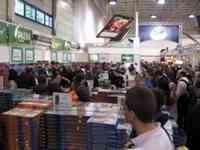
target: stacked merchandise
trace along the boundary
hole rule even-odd
[[[6,136],[8,137],[5,137],[7,142],[7,149],[10,150],[38,150],[39,148],[39,138],[38,140],[39,134],[39,127],[40,117],[43,112],[44,111],[39,110],[27,109],[19,108],[15,108],[11,110],[2,114],[3,115],[3,119],[5,122],[6,126]]]
[[[25,108],[36,109],[47,110],[51,108],[52,108],[53,104],[52,101],[39,101],[33,100],[31,101],[26,101],[18,103],[17,107],[20,108]]]
[[[55,110],[51,110],[44,113],[44,117],[42,121],[41,122],[41,144],[41,149],[44,150],[85,150],[86,144],[87,139],[86,141],[87,136],[86,133],[87,121],[89,117],[85,112],[79,110],[78,112],[77,107],[76,107],[72,109],[67,109],[61,108],[61,110],[57,109]]]
[[[91,117],[88,121],[87,132],[88,137],[87,144],[87,150],[121,150],[127,142],[128,137],[127,136],[126,130],[122,129],[119,129],[118,126],[119,116],[116,114],[108,114],[105,116],[95,116]]]

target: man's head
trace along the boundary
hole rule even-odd
[[[126,97],[126,105],[128,109],[127,114],[126,112],[126,117],[129,122],[133,124],[137,121],[143,123],[152,123],[154,115],[155,115],[157,107],[156,100],[151,90],[146,88],[140,87],[135,87],[129,90],[128,91]]]

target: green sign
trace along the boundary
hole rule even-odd
[[[13,25],[9,25],[8,32],[9,30],[9,42],[11,45],[22,46],[31,46],[32,44],[32,31],[24,28],[20,26]]]
[[[7,42],[7,24],[3,22],[0,22],[0,44],[6,44]]]
[[[66,49],[65,46],[65,40],[60,39],[56,38],[53,38],[52,41],[51,48],[54,50],[65,50]]]
[[[34,55],[34,50],[30,48],[26,48],[25,51],[25,63],[27,64],[34,63],[34,59],[35,53]]]
[[[126,63],[130,63],[134,61],[134,55],[130,54],[126,54],[122,55],[122,56],[121,60],[122,58],[122,62]]]

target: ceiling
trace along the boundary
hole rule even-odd
[[[188,16],[191,14],[197,15],[200,14],[200,0],[166,0],[166,4],[164,5],[157,4],[156,0],[118,0],[118,4],[115,6],[111,6],[112,12],[114,14],[119,14],[129,16],[134,16],[136,10],[139,11],[139,19],[140,23],[143,22],[165,22],[172,23],[170,22],[181,23],[183,26],[183,30],[188,33],[193,34],[197,33],[197,22],[195,18],[191,19]],[[151,15],[153,15],[157,16],[157,19],[151,19]]]

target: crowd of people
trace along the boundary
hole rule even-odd
[[[128,88],[126,96],[126,103],[127,109],[126,117],[128,122],[132,124],[133,128],[132,139],[128,145],[127,143],[127,148],[133,148],[140,150],[174,150],[173,144],[176,147],[186,146],[191,150],[198,150],[198,140],[200,137],[200,122],[197,117],[200,113],[200,104],[197,102],[200,97],[200,68],[193,69],[191,65],[179,65],[141,62],[140,70],[136,70],[137,64],[132,64],[126,68],[123,63],[115,64],[108,63],[96,64],[79,64],[73,65],[51,64],[45,64],[29,65],[22,69],[20,69],[15,66],[11,66],[9,72],[10,88],[21,88],[32,89],[36,94],[45,95],[50,95],[54,92],[69,92],[73,91],[75,100],[84,101],[90,101],[90,80],[93,84],[92,85],[93,88],[101,86],[100,79],[102,75],[109,80],[110,87],[119,88]]]

